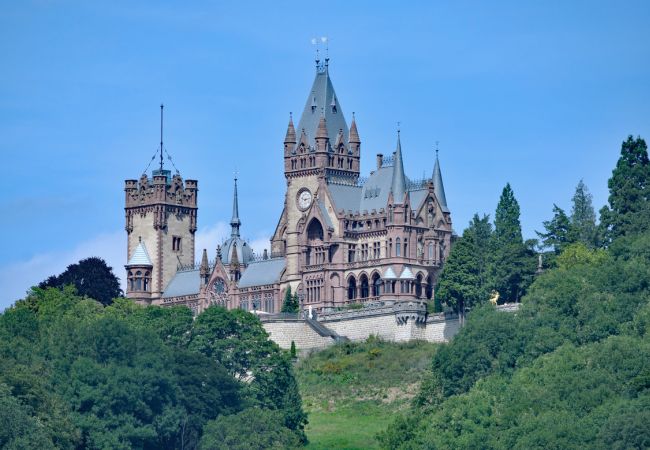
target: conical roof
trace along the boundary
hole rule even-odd
[[[394,167],[392,176],[391,189],[393,196],[394,202],[400,204],[403,202],[406,191],[406,178],[404,172],[400,138],[400,134],[398,130],[398,135],[394,161]]]
[[[328,65],[317,66],[316,75],[309,94],[306,101],[305,106],[298,124],[298,132],[305,132],[309,140],[309,145],[315,146],[315,140],[321,116],[323,116],[327,124],[327,131],[330,142],[334,142],[339,131],[343,129],[344,137],[344,142],[348,142],[349,130],[344,117],[342,109],[329,76]]]
[[[444,211],[448,211],[448,209],[442,177],[441,172],[438,156],[436,151],[436,158],[434,166],[432,178],[433,182],[435,195]]]
[[[153,265],[149,256],[144,242],[140,241],[134,252],[131,257],[127,262],[127,266],[153,266]]]

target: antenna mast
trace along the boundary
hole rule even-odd
[[[160,106],[161,110],[160,123],[160,169],[162,175],[163,165],[163,110],[164,106],[162,103]]]

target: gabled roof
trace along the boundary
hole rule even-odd
[[[309,141],[309,145],[315,146],[315,139],[322,114],[327,124],[327,133],[332,146],[335,142],[340,129],[342,130],[345,144],[347,144],[349,137],[349,130],[341,107],[329,76],[328,66],[327,61],[324,66],[318,66],[316,75],[314,81],[298,124],[297,133],[300,134],[304,128]]]
[[[162,297],[167,298],[188,295],[198,294],[200,290],[201,277],[200,276],[200,269],[191,269],[193,270],[182,271],[178,271],[170,281],[164,291]]]
[[[328,213],[324,203],[322,199],[318,199],[317,203],[321,214],[326,223],[326,227],[333,229],[334,225]]]
[[[144,242],[140,241],[133,254],[129,260],[126,266],[151,266],[153,265],[149,256]]]
[[[273,284],[280,281],[281,274],[286,265],[286,258],[273,258],[266,260],[258,261],[250,263],[244,271],[238,284],[238,288],[243,288],[255,286],[259,286]]]

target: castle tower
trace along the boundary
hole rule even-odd
[[[148,265],[150,272],[150,278],[144,291],[144,280],[140,285],[139,291],[129,282],[126,293],[127,297],[150,303],[160,297],[166,286],[176,272],[179,265],[193,264],[195,248],[195,234],[197,227],[197,181],[188,179],[184,181],[180,174],[171,175],[171,171],[163,168],[162,117],[163,106],[161,104],[161,127],[160,160],[159,168],[152,171],[151,179],[145,172],[139,180],[131,179],[125,180],[125,228],[128,237],[127,258],[127,279],[133,278],[134,274],[133,258],[143,247],[148,256]]]

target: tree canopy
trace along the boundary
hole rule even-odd
[[[96,257],[91,257],[81,260],[77,263],[69,265],[65,271],[58,275],[52,275],[38,285],[41,288],[54,287],[60,288],[66,285],[74,285],[79,295],[89,297],[98,301],[105,305],[109,305],[115,298],[122,296],[122,291],[119,284],[119,280],[114,274],[111,267],[107,266],[106,262],[102,258]]]
[[[305,442],[303,428],[306,421],[288,355],[269,340],[258,319],[250,313],[211,307],[193,321],[191,311],[184,307],[139,306],[127,299],[120,299],[108,306],[77,294],[73,285],[60,288],[35,288],[28,297],[0,315],[0,419],[4,425],[0,431],[0,446],[9,448],[196,449],[210,422],[261,408],[272,411],[277,421],[272,428],[258,430],[258,440],[281,447],[286,443]]]

